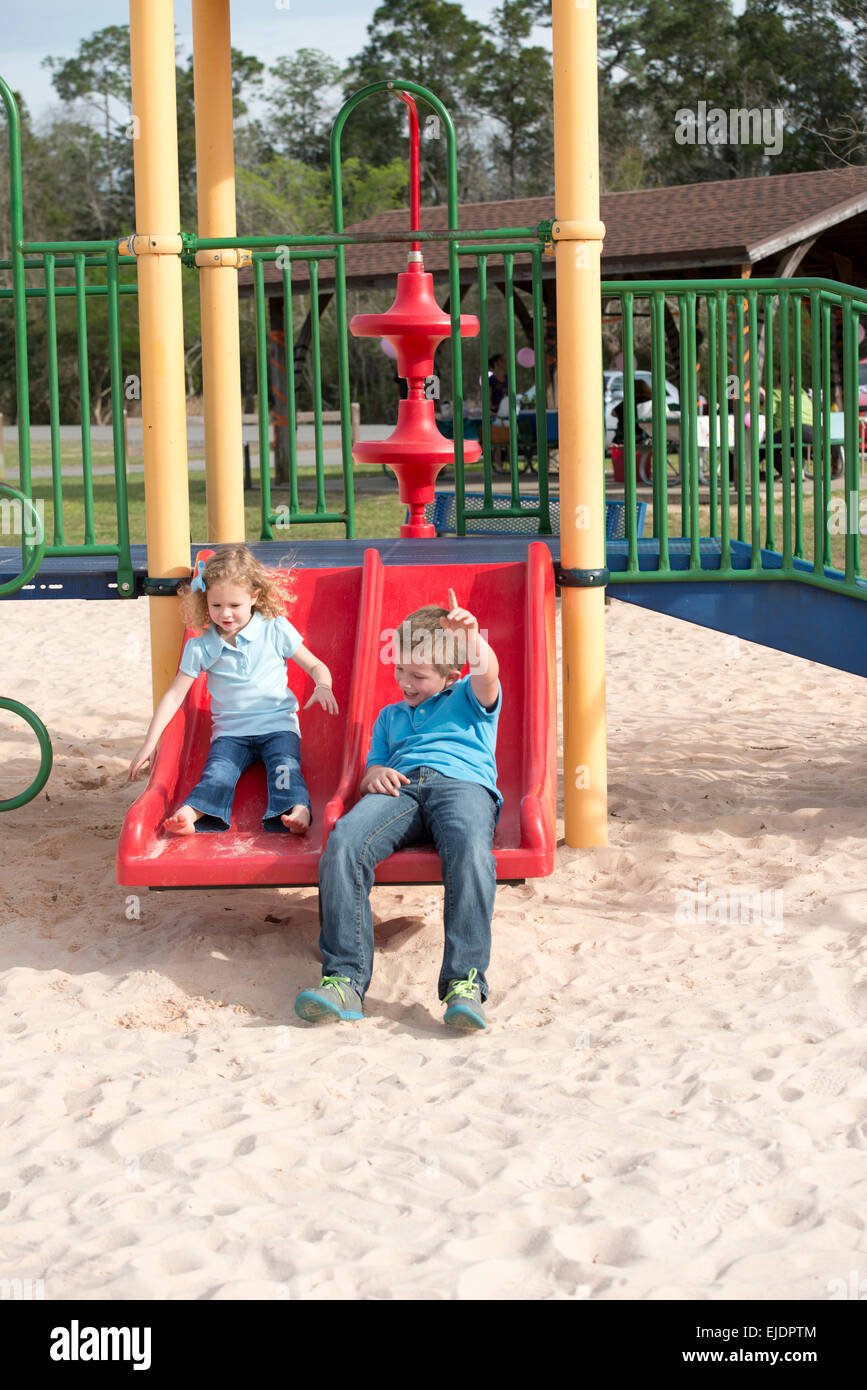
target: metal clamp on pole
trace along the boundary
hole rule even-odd
[[[603,241],[605,234],[605,224],[598,220],[577,220],[555,219],[552,225],[552,237],[554,241]]]
[[[557,566],[556,571],[556,582],[560,587],[573,588],[593,587],[598,588],[607,586],[610,578],[610,571],[608,567],[603,567],[587,569],[567,569]]]
[[[195,266],[200,267],[218,267],[239,269],[252,265],[252,252],[239,248],[216,248],[214,249],[199,250],[195,252]]]
[[[156,578],[149,576],[139,577],[138,592],[140,596],[152,596],[157,597],[166,596],[173,597],[177,595],[179,585],[185,581],[183,577],[173,578]]]
[[[183,241],[181,235],[177,234],[134,234],[119,240],[117,244],[119,254],[123,256],[168,255],[179,256],[183,249]]]

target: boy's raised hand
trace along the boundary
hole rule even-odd
[[[470,669],[470,681],[473,692],[480,703],[488,710],[495,705],[498,698],[499,684],[498,680],[499,666],[495,655],[480,632],[477,618],[469,610],[458,606],[454,589],[448,588],[449,612],[439,620],[444,629],[463,633],[466,644],[466,656]],[[458,658],[463,663],[463,654],[460,649],[462,639],[457,638]]]
[[[448,592],[448,602],[449,610],[448,614],[440,619],[441,626],[447,630],[457,631],[464,630],[468,633],[473,630],[478,630],[478,622],[474,615],[467,610],[458,606],[455,591],[449,587]]]

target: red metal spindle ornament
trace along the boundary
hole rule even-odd
[[[409,507],[409,519],[401,528],[401,537],[428,538],[435,536],[434,527],[425,521],[424,508],[433,501],[436,478],[443,467],[455,461],[453,444],[437,429],[433,400],[425,398],[424,381],[433,374],[433,360],[437,346],[451,334],[451,320],[435,300],[432,275],[424,271],[420,242],[414,242],[408,257],[407,271],[398,275],[396,298],[385,314],[353,316],[349,328],[354,336],[384,338],[395,347],[398,376],[408,380],[408,397],[399,403],[397,427],[387,439],[356,444],[352,452],[355,462],[387,465],[398,477],[400,499]],[[411,151],[411,222],[420,221],[418,122],[415,101],[404,93],[397,93],[409,108]],[[480,331],[477,317],[463,314],[459,316],[461,337],[474,337]],[[464,442],[464,461],[473,463],[482,455],[479,441]]]

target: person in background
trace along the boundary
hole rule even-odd
[[[492,415],[496,415],[502,399],[508,395],[509,385],[506,369],[506,360],[504,354],[495,354],[489,358],[489,378],[490,406]]]
[[[650,437],[643,428],[642,420],[647,417],[639,413],[646,402],[652,401],[652,391],[650,385],[640,377],[634,383],[635,431],[636,448],[645,449],[651,445]],[[612,443],[623,447],[625,441],[624,426],[624,411],[625,399],[621,398],[610,410],[616,421],[615,431]]]
[[[776,387],[772,392],[773,457],[775,473],[782,478],[782,388]],[[812,450],[814,442],[812,398],[806,389],[802,388],[800,408],[802,448]],[[790,378],[789,387],[789,418],[792,446],[791,460],[794,465],[800,453],[795,435],[795,410],[794,379]],[[832,445],[830,459],[832,477],[843,473],[842,453],[838,445]],[[766,393],[764,388],[760,388],[759,395],[760,408],[764,408]]]
[[[502,400],[508,396],[509,384],[506,369],[506,360],[504,354],[495,354],[489,358],[489,385],[490,407],[492,417],[496,417]],[[500,446],[493,446],[492,451],[492,467],[501,467],[504,457],[504,449]]]

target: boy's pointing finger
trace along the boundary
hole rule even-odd
[[[458,608],[458,605],[455,593],[453,589],[449,588],[448,593],[449,610],[450,614],[454,610]]]

